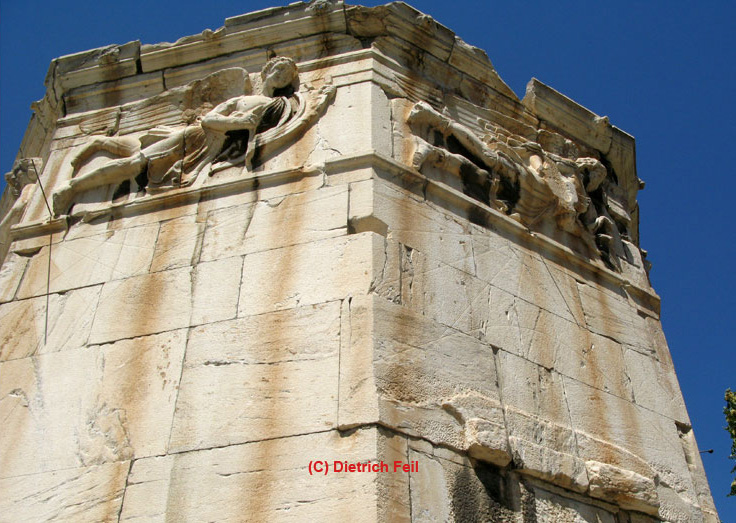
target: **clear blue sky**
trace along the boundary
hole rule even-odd
[[[716,449],[703,457],[716,504],[724,522],[736,521],[736,499],[724,497],[730,484],[729,440],[722,413],[724,388],[736,388],[736,354],[731,329],[736,323],[734,263],[736,252],[732,210],[736,186],[734,164],[729,155],[736,132],[736,41],[736,3],[723,1],[573,2],[413,1],[417,8],[431,15],[469,43],[485,49],[503,79],[520,97],[532,75],[600,115],[608,115],[613,124],[637,137],[638,175],[648,183],[641,195],[641,245],[651,253],[653,286],[663,299],[662,319],[700,449]],[[29,104],[44,95],[43,80],[52,58],[96,47],[139,39],[144,43],[158,43],[222,26],[226,17],[285,3],[278,0],[195,2],[188,1],[80,1],[52,2],[0,0],[0,170],[9,171],[30,115]],[[383,2],[365,1],[364,6]]]

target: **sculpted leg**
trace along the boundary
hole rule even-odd
[[[54,215],[66,214],[75,196],[85,191],[109,184],[115,184],[134,177],[138,175],[146,165],[147,161],[146,157],[140,152],[131,156],[110,161],[100,167],[82,175],[71,179],[59,189],[52,194]]]
[[[71,164],[75,170],[85,163],[89,157],[98,152],[103,151],[112,153],[116,156],[125,157],[131,156],[140,150],[140,143],[137,139],[127,138],[121,138],[101,137],[99,136],[92,139],[79,150],[71,160]]]

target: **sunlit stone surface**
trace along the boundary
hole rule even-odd
[[[403,3],[370,8],[318,0],[229,18],[223,27],[168,44],[118,44],[53,60],[44,99],[38,102],[0,206],[0,519],[10,521],[525,521],[576,522],[718,521],[659,319],[659,298],[649,284],[647,254],[639,248],[634,138],[535,79],[521,100],[501,81],[484,52],[465,43],[445,27]],[[369,462],[379,469],[352,473],[347,466]],[[49,198],[50,214],[37,183],[40,177]]]

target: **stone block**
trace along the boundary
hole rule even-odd
[[[585,315],[585,323],[589,330],[597,334],[611,338],[624,345],[647,355],[653,354],[655,350],[649,337],[645,319],[637,313],[637,309],[629,300],[624,290],[616,287],[599,285],[592,283],[578,283],[579,293]]]
[[[336,422],[338,387],[338,365],[340,334],[340,302],[332,302],[327,304],[302,307],[212,324],[192,329],[190,336],[171,438],[171,449],[177,452],[322,431],[333,428]]]
[[[383,90],[374,83],[362,82],[341,87],[337,90],[336,98],[318,124],[318,134],[323,154],[311,157],[311,163],[320,163],[329,158],[373,151],[379,151],[389,157],[392,149],[390,128],[391,116],[389,102]],[[351,122],[350,133],[345,132],[345,122]]]
[[[196,262],[199,254],[199,248],[201,244],[201,238],[204,231],[204,224],[196,221],[196,215],[190,215],[173,219],[161,224],[150,269],[150,273],[169,269],[189,266]]]
[[[368,472],[360,473],[332,472],[333,461],[361,462],[392,459],[395,455],[382,440],[377,429],[371,428],[342,435],[332,431],[261,441],[245,444],[137,460],[131,472],[121,516],[122,521],[140,518],[171,518],[178,521],[192,521],[209,520],[222,521],[242,519],[244,514],[257,514],[264,519],[295,522],[327,520],[342,516],[356,522],[376,521],[380,505],[389,502],[378,494],[381,480],[378,473]],[[331,465],[330,474],[310,476],[308,471],[310,460],[326,461]]]
[[[321,188],[325,185],[324,177],[319,170],[304,170],[290,173],[294,176],[260,176],[256,172],[250,177],[254,180],[250,186],[245,187],[234,185],[221,187],[209,194],[202,194],[198,203],[198,211],[199,215],[205,215],[209,212],[238,205],[254,203],[260,200],[265,201],[289,195],[315,191]]]
[[[145,210],[133,211],[129,208],[124,208],[117,212],[113,212],[109,227],[110,230],[119,230],[137,227],[145,225],[169,222],[181,217],[181,223],[186,221],[185,217],[199,213],[199,206],[198,202],[188,202],[183,199],[172,201],[162,208],[157,209],[156,212],[146,212]]]
[[[408,43],[421,46],[423,49],[416,49],[417,52],[427,53],[437,57],[442,61],[448,60],[456,37],[450,30],[423,13],[404,3],[397,3],[371,8],[360,6],[350,6],[345,13],[349,32],[357,37],[373,37],[385,35],[399,36],[406,41],[404,45]]]
[[[571,322],[582,324],[584,316],[580,301],[573,281],[563,272],[557,269],[552,262],[548,261],[542,256],[527,250],[512,246],[507,246],[499,253],[487,248],[475,256],[478,277],[507,292]],[[502,255],[506,259],[499,259]]]
[[[614,502],[625,509],[630,509],[655,515],[658,513],[659,503],[655,482],[650,478],[645,477],[631,471],[596,461],[589,461],[585,463],[590,483],[590,492],[591,496],[608,500]]]
[[[655,475],[652,469],[646,462],[642,427],[646,426],[643,417],[644,413],[631,402],[563,376],[565,399],[569,409],[572,426],[577,432],[578,449],[580,457],[586,460],[598,460],[651,478]]]
[[[67,113],[78,113],[116,106],[154,96],[161,93],[165,90],[162,73],[158,72],[147,74],[139,74],[101,83],[69,89],[63,96]]]
[[[463,40],[456,36],[452,50],[448,60],[448,63],[486,85],[490,86],[495,90],[503,94],[511,100],[518,101],[518,97],[503,81],[496,72],[492,64],[485,51],[464,42]]]
[[[50,292],[55,293],[106,282],[148,272],[159,227],[156,224],[67,241],[51,246]],[[45,294],[47,287],[49,246],[45,246],[31,260],[18,292],[19,299]]]
[[[113,45],[64,56],[56,59],[54,72],[61,91],[85,85],[95,84],[117,78],[135,75],[137,71],[136,63],[139,57],[140,41],[132,41],[122,45]]]
[[[183,328],[189,326],[192,307],[192,268],[182,268],[133,277],[106,283],[103,287],[90,338],[90,343],[102,343]]]
[[[354,296],[343,301],[341,307],[338,416],[338,429],[343,430],[358,426],[378,423],[380,419],[374,365],[374,317],[373,296]]]
[[[592,503],[586,503],[578,499],[574,499],[539,488],[532,487],[533,499],[533,509],[535,520],[539,523],[595,522],[600,523],[617,523],[621,520],[616,516],[616,507],[610,507],[611,511],[605,509]]]
[[[290,308],[300,305],[317,304],[367,293],[376,280],[382,277],[380,272],[383,262],[382,239],[369,232],[343,237],[339,237],[245,255],[239,303],[239,316],[246,316]]]
[[[0,303],[11,301],[14,297],[24,273],[29,260],[27,256],[21,256],[11,251],[3,261],[0,270]]]
[[[122,505],[130,463],[125,461],[101,465],[76,468],[0,479],[0,512],[4,521],[97,521],[101,522],[116,521]]]
[[[398,289],[401,304],[444,325],[471,335],[478,335],[488,318],[490,285],[466,273],[448,265],[424,253],[389,240],[387,244],[387,255],[395,259],[398,266],[385,281],[392,281],[391,288]],[[383,295],[389,299],[393,299],[391,295],[386,295],[384,290]]]
[[[385,237],[388,231],[387,224],[375,216],[374,209],[375,196],[374,189],[374,180],[369,179],[355,182],[349,184],[349,209],[348,222],[349,230],[354,233],[371,231]]]
[[[84,347],[88,340],[101,289],[100,285],[78,289],[61,294],[53,294],[49,296],[48,304],[49,308],[48,319],[46,315],[46,297],[41,297],[12,302],[0,305],[0,361],[23,358],[34,355]]]
[[[208,215],[201,258],[204,262],[225,257],[275,249],[291,245],[306,243],[346,234],[347,230],[347,215],[348,187],[328,187],[314,191],[278,197],[249,204],[245,204],[213,211]]]
[[[550,123],[576,139],[599,150],[605,154],[609,151],[611,144],[613,129],[606,118],[599,117],[584,107],[536,79],[532,79],[526,87],[526,93],[522,102],[535,116]]]
[[[631,383],[631,376],[627,371],[628,366],[625,362],[624,351],[620,345],[609,338],[591,333],[587,329],[557,321],[551,324],[544,325],[540,316],[540,323],[537,327],[540,331],[549,332],[560,341],[560,348],[557,352],[554,368],[560,373],[589,385],[627,400],[631,400],[634,396]],[[570,327],[566,329],[559,329],[560,325]]]
[[[198,263],[191,272],[192,292],[191,314],[190,325],[196,325],[231,319],[237,315],[237,309],[239,294],[239,285],[243,264],[241,257],[233,257],[211,262]]]
[[[170,433],[186,338],[185,330],[122,341],[113,344],[65,351],[0,363],[0,410],[6,429],[0,432],[0,476],[11,477],[126,460],[165,453]]]
[[[683,399],[673,372],[663,367],[663,362],[657,360],[651,356],[647,356],[631,349],[624,350],[625,373],[631,381],[631,386],[636,404],[678,421],[689,423],[689,420]]]
[[[535,333],[534,328],[542,311],[536,306],[514,296],[506,291],[490,286],[489,291],[487,320],[483,322],[479,334],[480,338],[487,343],[495,347],[522,357],[532,358],[530,348]],[[547,350],[535,350],[536,362],[548,368],[553,368],[555,346]]]

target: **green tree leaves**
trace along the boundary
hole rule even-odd
[[[727,425],[726,429],[729,433],[732,439],[732,443],[731,452],[729,458],[736,461],[736,393],[730,390],[730,388],[726,390],[725,395],[726,406],[724,408],[724,412],[726,419]],[[730,492],[727,496],[736,496],[736,477],[732,482]],[[735,465],[731,472],[736,474],[736,467]]]

